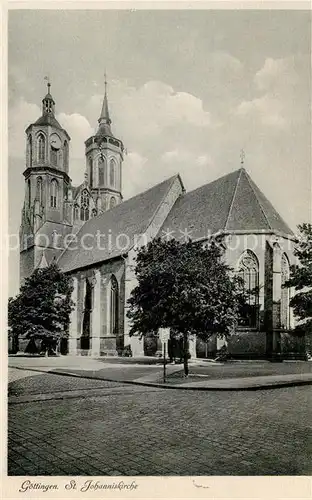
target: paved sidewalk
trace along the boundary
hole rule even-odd
[[[137,372],[135,364],[125,370],[121,371],[122,364],[118,366],[117,372],[113,370],[113,364],[108,368],[103,368],[103,362],[100,363],[95,360],[90,360],[82,367],[81,366],[66,368],[63,362],[64,367],[60,367],[61,363],[55,368],[40,365],[30,369],[30,362],[27,368],[19,367],[11,365],[11,368],[25,372],[27,377],[32,372],[48,373],[52,374],[98,380],[153,387],[168,389],[191,390],[249,390],[288,387],[299,385],[308,385],[312,384],[312,373],[299,373],[248,377],[211,379],[186,381],[178,384],[163,383],[163,370],[161,366],[149,366],[147,372],[144,366],[142,376],[142,366]],[[166,369],[168,377],[178,371],[184,368],[180,365],[168,365]]]

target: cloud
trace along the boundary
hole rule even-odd
[[[26,149],[26,138],[25,131],[29,124],[37,120],[41,114],[40,108],[35,104],[27,102],[22,96],[14,103],[10,109],[8,120],[8,122],[9,155],[13,157],[24,158]]]
[[[228,73],[236,74],[240,74],[243,70],[244,67],[241,61],[227,52],[223,51],[217,51],[210,54],[210,65],[214,68],[219,71],[224,71]]]
[[[63,128],[67,131],[71,138],[70,145],[70,158],[83,158],[85,153],[85,147],[84,143],[88,138],[94,134],[94,130],[91,126],[86,117],[80,114],[76,113],[71,114],[61,113],[56,116],[56,117]]]
[[[212,126],[212,119],[210,113],[204,109],[202,100],[193,95],[186,92],[177,92],[170,86],[164,83],[157,81],[150,81],[146,83],[138,88],[130,86],[125,82],[112,82],[111,88],[109,92],[109,102],[113,105],[114,113],[114,122],[118,128],[126,130],[131,135],[131,128],[135,133],[138,128],[143,137],[154,136],[159,134],[171,127],[187,124],[196,127],[208,127]],[[90,105],[94,112],[98,115],[100,111],[103,97],[102,95],[94,95],[90,100]]]
[[[250,119],[254,124],[257,122],[262,126],[269,127],[278,131],[289,129],[309,119],[309,112],[306,108],[307,98],[310,94],[310,77],[307,68],[309,67],[307,57],[301,55],[278,59],[268,58],[264,61],[263,66],[257,71],[253,78],[254,90],[257,93],[261,92],[262,95],[257,95],[252,99],[248,100],[244,100],[234,109],[234,115]]]
[[[13,103],[10,109],[8,120],[9,120],[9,152],[10,156],[18,158],[25,158],[26,140],[25,131],[28,126],[36,121],[41,116],[42,112],[38,105],[28,102],[22,97]],[[60,113],[56,117],[61,125],[69,134],[71,138],[70,149],[70,156],[73,158],[84,158],[84,141],[94,133],[94,131],[85,117],[76,113],[68,115],[64,113]]]
[[[250,101],[244,101],[240,103],[236,110],[236,114],[239,116],[252,117],[250,118],[258,119],[262,125],[272,127],[279,129],[284,129],[287,125],[288,122],[286,118],[283,114],[284,112],[282,102],[278,99],[277,99],[267,94],[260,98],[256,98]]]
[[[264,63],[263,67],[257,72],[254,78],[254,82],[259,90],[264,90],[266,91],[275,87],[276,86],[281,87],[285,82],[289,87],[291,83],[293,86],[298,80],[298,76],[295,69],[295,57],[290,57],[288,58],[283,58],[277,59],[267,58]]]

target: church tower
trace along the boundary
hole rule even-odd
[[[56,244],[56,235],[64,235],[71,231],[71,222],[68,218],[66,202],[67,194],[71,181],[68,174],[69,170],[69,145],[70,137],[55,118],[55,103],[50,91],[51,84],[48,82],[48,91],[42,102],[42,114],[40,118],[26,129],[26,168],[23,174],[25,178],[25,194],[20,231],[20,278],[21,282],[38,266],[47,264],[60,253],[62,246],[60,238]]]
[[[107,94],[107,83],[105,78],[105,90],[102,108],[100,116],[98,120],[98,129],[95,135],[89,138],[85,143],[86,165],[87,177],[93,199],[95,200],[98,213],[108,210],[118,204],[122,201],[121,184],[122,186],[122,167],[124,148],[122,141],[114,136],[111,129],[111,121],[109,113]]]

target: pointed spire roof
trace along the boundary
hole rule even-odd
[[[111,125],[111,120],[109,114],[108,102],[107,95],[107,87],[106,74],[105,76],[105,90],[103,102],[100,116],[98,120],[99,125],[98,130],[96,134],[96,136],[107,136],[114,137],[112,133],[110,125]]]
[[[222,177],[210,183],[183,195],[178,199],[162,227],[163,231],[173,231],[172,237],[181,238],[187,229],[190,239],[203,238],[221,231],[232,232],[254,231],[282,233],[294,238],[293,233],[272,205],[252,180],[243,167],[238,170]]]

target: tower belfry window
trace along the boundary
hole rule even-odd
[[[28,179],[27,186],[27,191],[28,198],[27,200],[28,206],[30,209],[31,203],[31,183],[30,179]]]
[[[91,156],[89,159],[89,172],[90,186],[92,189],[93,185],[93,160]]]
[[[112,158],[110,161],[110,185],[114,187],[115,185],[115,162]]]
[[[103,186],[105,181],[104,182],[105,174],[105,159],[104,157],[100,157],[98,163],[98,180],[99,186]]]
[[[37,179],[37,184],[36,197],[40,204],[42,203],[42,179],[43,178],[39,177]]]
[[[66,140],[64,143],[64,156],[63,154],[64,162],[64,167],[66,171],[68,169],[69,161],[69,150],[68,143]]]
[[[51,181],[50,190],[50,205],[52,208],[56,208],[58,203],[58,184],[56,179],[54,179]]]
[[[32,165],[32,138],[30,134],[27,141],[27,165],[30,166]]]
[[[39,162],[44,162],[45,160],[45,137],[42,135],[44,134],[39,134],[37,141],[37,157]]]

